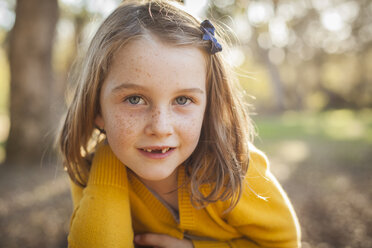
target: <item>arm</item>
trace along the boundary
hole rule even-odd
[[[236,227],[244,236],[248,237],[256,243],[257,247],[277,247],[279,248],[300,247],[300,230],[297,218],[293,208],[286,194],[276,179],[270,171],[267,157],[262,153],[252,146],[250,156],[250,163],[246,178],[246,186],[241,199],[235,208],[231,212],[227,214],[226,219],[229,224]],[[251,247],[249,246],[244,246],[245,241],[239,239],[231,241],[231,247]]]
[[[298,221],[292,206],[287,196],[280,185],[270,171],[267,159],[264,154],[252,146],[250,154],[250,162],[248,171],[246,177],[246,184],[241,199],[235,208],[224,216],[225,221],[230,225],[237,229],[245,237],[231,240],[227,242],[199,241],[192,241],[195,248],[211,247],[256,248],[260,247],[295,248],[300,247],[300,230]],[[226,203],[218,203],[222,209],[226,209]]]
[[[232,248],[230,247],[237,248],[258,248],[262,246],[259,246],[255,243],[246,238],[239,238],[241,239],[236,239],[225,242],[219,241],[197,241],[193,240],[193,247],[196,248]]]
[[[74,210],[70,224],[70,232],[68,238],[69,248],[120,247],[133,247],[133,230],[132,230],[130,209],[127,182],[126,168],[112,153],[111,149],[107,145],[103,145],[96,153],[93,161],[87,186],[84,190],[78,186],[71,182],[71,187],[74,205]]]

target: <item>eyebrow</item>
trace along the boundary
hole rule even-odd
[[[147,88],[137,84],[131,83],[123,83],[113,88],[111,92],[114,94],[122,90],[127,89],[141,90],[145,91],[149,90]],[[195,93],[204,94],[204,92],[202,89],[198,88],[186,88],[178,91],[177,93],[184,93],[182,92],[189,93]]]
[[[136,84],[130,83],[123,83],[119,85],[112,89],[111,93],[116,93],[124,89],[129,89],[142,90],[146,90],[146,88],[142,86]]]

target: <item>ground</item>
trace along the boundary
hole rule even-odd
[[[304,248],[312,247],[317,248],[345,247],[362,248],[372,247],[372,136],[372,116],[370,110],[361,115],[348,111],[334,111],[334,112],[313,116],[290,113],[279,117],[255,117],[260,137],[255,140],[256,146],[265,151],[271,162],[271,169],[285,189],[293,204],[301,225],[303,237],[302,242]],[[67,176],[60,165],[45,162],[36,166],[13,167],[5,164],[0,165],[0,246],[9,248],[18,247],[67,247],[66,239],[72,207]]]

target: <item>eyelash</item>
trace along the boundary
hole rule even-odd
[[[131,104],[130,99],[135,97],[139,97],[141,99],[138,101],[145,101],[143,97],[140,95],[133,95],[126,97],[124,100],[124,102],[128,102],[131,105],[141,105],[137,103],[132,103]],[[190,97],[186,96],[178,96],[180,97],[176,97],[174,101],[179,98],[184,97],[186,98],[186,103],[184,104],[178,104],[176,105],[184,106],[189,105],[191,103],[195,103],[194,99]],[[190,101],[188,104],[187,101]]]
[[[136,104],[131,103],[130,100],[131,98],[138,97],[139,97],[141,102],[141,100],[144,101],[144,98],[142,96],[138,95],[132,95],[127,97],[124,99],[124,102],[127,102],[131,105],[140,105],[138,103]]]
[[[180,97],[176,97],[175,100],[176,102],[176,99],[183,97],[187,98],[186,99],[186,102],[189,101],[191,102],[187,104],[188,103],[182,104],[178,104],[182,106],[183,106],[187,105],[191,103],[194,103],[194,101],[191,97],[183,96],[178,96]]]

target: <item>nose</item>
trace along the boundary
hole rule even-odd
[[[146,134],[148,135],[160,137],[164,137],[172,135],[174,130],[173,128],[172,121],[172,116],[167,108],[158,108],[151,111],[151,115],[148,123],[145,130]]]

